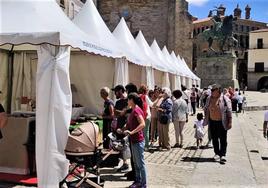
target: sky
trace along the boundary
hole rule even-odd
[[[218,5],[222,4],[226,7],[226,11],[225,14],[228,15],[233,14],[234,7],[235,9],[238,3],[240,5],[239,6],[242,11],[242,18],[245,18],[245,8],[247,4],[251,7],[251,19],[255,21],[259,21],[263,22],[268,23],[268,0],[187,0],[189,3],[189,12],[194,16],[199,18],[199,19],[207,17],[210,9],[211,11],[216,6],[220,6]]]

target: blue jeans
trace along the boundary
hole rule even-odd
[[[146,184],[146,170],[144,156],[144,146],[145,144],[143,140],[142,142],[136,143],[131,142],[132,148],[131,146],[133,160],[135,169],[136,182],[143,183],[141,184]]]

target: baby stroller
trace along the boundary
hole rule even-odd
[[[99,130],[97,125],[93,122],[89,122],[83,123],[80,127],[71,132],[71,135],[69,136],[65,151],[67,159],[71,160],[70,161],[70,167],[68,175],[64,179],[60,184],[60,188],[64,183],[71,185],[73,187],[79,187],[82,183],[86,182],[88,184],[93,187],[100,188],[103,184],[101,183],[100,172],[100,167],[103,162],[112,154],[117,154],[124,145],[126,143],[122,142],[120,147],[120,144],[115,140],[113,140],[112,134],[108,135],[112,137],[110,139],[111,141],[111,149],[106,153],[100,148],[101,144],[98,143],[98,134]],[[93,175],[97,180],[95,182],[90,179]],[[71,181],[67,180],[71,177],[76,179],[76,181]]]

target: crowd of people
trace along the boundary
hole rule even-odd
[[[114,93],[116,100],[115,104],[109,97],[110,89],[105,87],[100,90],[100,96],[104,99],[103,122],[103,130],[104,148],[109,148],[109,143],[106,138],[109,132],[114,131],[119,139],[127,135],[129,136],[131,152],[131,157],[122,157],[123,161],[123,165],[117,171],[125,172],[129,170],[128,159],[131,159],[132,172],[129,173],[134,181],[132,187],[146,187],[146,171],[144,159],[144,153],[157,145],[157,151],[168,151],[172,148],[183,148],[183,130],[188,120],[188,116],[196,114],[197,108],[201,108],[202,113],[197,113],[196,117],[197,119],[194,124],[197,149],[203,146],[203,138],[205,134],[204,127],[208,125],[208,141],[207,146],[213,145],[215,154],[214,159],[219,159],[221,163],[225,163],[226,150],[227,146],[227,132],[232,126],[232,111],[238,112],[242,112],[242,105],[245,101],[245,97],[242,96],[238,89],[226,88],[222,89],[219,85],[215,84],[201,90],[198,85],[194,85],[190,90],[183,86],[181,90],[176,90],[172,91],[166,87],[161,88],[157,86],[151,91],[144,84],[139,87],[131,83],[125,86],[118,85],[111,89]],[[176,144],[171,147],[169,130],[171,125],[174,125]]]

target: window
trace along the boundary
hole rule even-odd
[[[245,31],[244,30],[244,26],[243,25],[239,26],[241,27],[241,32]]]
[[[257,39],[257,47],[258,49],[262,49],[263,47],[263,40],[264,39],[261,38]]]
[[[65,4],[64,0],[60,0],[60,7],[65,8]]]
[[[250,31],[250,27],[248,26],[246,26],[246,31],[249,32]]]
[[[248,50],[249,46],[249,36],[246,36],[246,47]]]
[[[198,35],[200,32],[200,28],[198,28],[197,31]]]
[[[235,31],[238,31],[238,25],[236,23],[235,27]]]
[[[244,48],[245,47],[244,44],[244,36],[242,35],[241,34],[239,38],[240,44],[239,42],[240,46],[240,47]]]
[[[256,29],[253,27],[250,29],[253,31]]]
[[[255,72],[264,72],[264,62],[256,62],[255,65]]]
[[[75,15],[75,8],[74,3],[71,3],[70,12],[70,18],[73,19]]]

